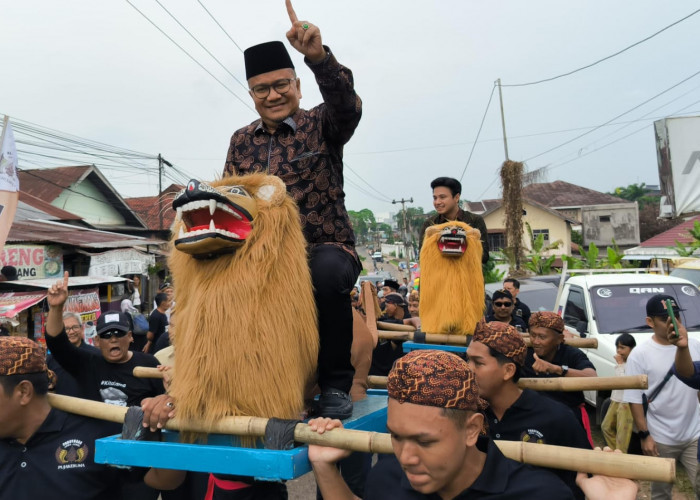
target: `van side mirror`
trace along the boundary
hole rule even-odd
[[[587,321],[579,320],[581,321],[577,321],[575,328],[578,333],[580,334],[581,338],[585,338],[587,333],[588,326],[588,322]]]

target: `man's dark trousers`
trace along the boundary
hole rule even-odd
[[[311,274],[319,321],[320,348],[318,362],[319,385],[321,390],[334,389],[340,390],[349,394],[354,374],[354,369],[351,363],[351,349],[353,337],[353,319],[350,293],[360,272],[359,265],[347,251],[335,245],[319,245],[311,249],[309,254]]]

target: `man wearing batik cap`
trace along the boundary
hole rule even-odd
[[[29,339],[18,337],[1,337],[0,342],[0,500],[32,500],[54,498],[77,500],[103,499],[108,500],[120,498],[120,471],[94,462],[95,439],[107,436],[110,432],[104,422],[70,414],[51,408],[48,401],[49,375],[45,361],[46,349]]]
[[[466,362],[454,354],[442,351],[422,350],[409,353],[397,361],[389,374],[388,387],[387,429],[391,433],[394,455],[380,459],[368,477],[364,498],[368,500],[437,498],[522,499],[548,498],[565,499],[573,498],[570,489],[553,474],[506,459],[491,440],[483,435],[485,402],[479,397],[479,389]],[[325,500],[353,499],[334,465],[337,459],[347,456],[348,452],[319,446],[309,446],[309,455],[319,487]],[[310,422],[311,428],[321,433],[340,426],[340,422],[326,419],[317,419]]]
[[[669,332],[674,331],[665,300],[670,300],[676,317],[681,336],[687,339],[686,354],[693,360],[700,360],[700,343],[695,339],[687,338],[687,331],[683,325],[684,315],[673,296],[658,294],[651,297],[646,304],[646,323],[653,331],[652,337],[632,350],[628,358],[625,373],[629,375],[648,375],[648,390],[625,390],[623,400],[629,403],[635,425],[638,429],[642,450],[645,455],[672,458],[681,462],[684,466],[691,482],[695,484],[696,497],[700,491],[696,480],[698,439],[700,435],[700,410],[698,406],[697,391],[683,384],[672,372],[676,358],[677,349],[669,339]],[[652,482],[651,495],[652,500],[672,498],[672,484]],[[643,407],[643,394],[650,399],[646,414]]]
[[[353,321],[350,293],[362,267],[355,249],[355,237],[345,205],[343,170],[343,148],[352,136],[361,118],[363,104],[355,91],[352,72],[339,63],[329,47],[323,44],[319,27],[309,22],[298,20],[290,1],[285,0],[292,28],[285,34],[290,45],[304,57],[304,61],[314,74],[324,102],[308,110],[300,109],[301,85],[292,61],[283,43],[278,41],[264,43],[248,48],[244,53],[246,76],[253,101],[260,118],[235,132],[232,137],[223,175],[240,175],[261,172],[280,177],[299,207],[302,229],[306,239],[319,322],[320,348],[318,362],[318,382],[322,391],[319,401],[321,415],[347,419],[352,413],[352,403],[349,395],[354,373],[350,358],[353,330]]]
[[[554,312],[536,312],[531,315],[529,325],[529,331],[532,347],[528,349],[523,369],[523,376],[528,377],[548,378],[557,377],[597,377],[594,365],[580,349],[564,344],[564,323],[562,318]],[[561,402],[573,410],[577,418],[586,431],[592,446],[593,444],[590,429],[590,424],[586,410],[583,391],[545,391],[545,395]]]
[[[480,394],[489,404],[485,416],[491,438],[512,441],[523,441],[587,449],[591,448],[585,432],[572,411],[563,404],[529,389],[519,389],[518,382],[525,360],[527,348],[521,334],[512,326],[499,322],[480,322],[477,326],[471,342],[467,350],[468,362],[479,386]],[[576,485],[576,472],[552,469],[571,489],[576,498],[584,499],[583,493]]]

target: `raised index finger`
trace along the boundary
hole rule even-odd
[[[297,22],[298,20],[297,16],[291,3],[291,0],[285,0],[287,10],[290,20],[293,24]]]
[[[65,271],[64,273],[63,280],[63,284],[62,282],[63,288],[67,290],[69,281],[69,275],[68,271]]]

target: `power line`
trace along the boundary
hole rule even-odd
[[[588,131],[578,135],[575,137],[547,150],[540,153],[523,161],[527,162],[567,145],[595,131],[621,117],[635,110],[666,93],[679,86],[689,80],[699,75],[700,71],[698,71],[693,74],[659,93],[637,105],[601,124]]]
[[[344,167],[357,176],[360,181],[361,181],[371,189],[377,193],[377,195],[371,195],[375,197],[379,195],[385,202],[390,203],[392,200],[383,193],[379,191],[375,188],[353,169],[348,163],[344,161]]]
[[[198,2],[205,11],[223,32],[238,49],[243,54],[243,50],[228,33],[221,25],[211,13],[204,5],[201,1],[202,0],[197,0]]]
[[[129,0],[125,1],[133,8],[171,42],[175,45],[203,70],[213,78],[227,91],[242,103],[246,108],[255,113],[255,110],[245,101],[228,87],[212,73],[207,69],[195,58],[159,27]]]
[[[697,14],[700,10],[699,9],[661,29],[649,36],[622,49],[608,56],[589,64],[568,72],[552,77],[536,81],[525,83],[501,85],[504,87],[518,87],[534,85],[558,79],[581,71],[589,68],[623,53],[630,49],[651,39],[663,32],[680,23]]]
[[[158,0],[155,0],[158,5],[186,32],[190,35],[190,37],[218,63],[220,67],[230,75],[246,92],[250,89],[245,85],[217,58],[189,31],[162,3]]]
[[[494,84],[491,91],[487,104],[486,108],[483,115],[476,137],[473,143],[466,163],[459,180],[461,182],[467,169],[469,165],[475,148],[481,133],[485,120],[488,111],[495,91],[496,85]]]
[[[567,164],[574,161],[606,148],[631,136],[648,129],[648,125],[644,126],[628,134],[617,139],[592,150],[588,151],[568,160],[561,163],[544,167],[548,171],[558,168]],[[696,104],[700,103],[700,100],[699,100],[692,103],[681,108],[675,112],[671,113],[671,115],[677,115],[681,111],[687,108]]]

